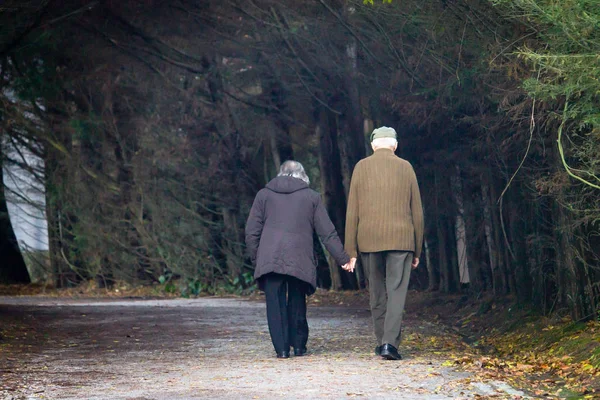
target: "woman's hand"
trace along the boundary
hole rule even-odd
[[[354,272],[354,270],[356,262],[356,258],[351,258],[349,262],[346,264],[342,266],[342,269],[349,272]]]

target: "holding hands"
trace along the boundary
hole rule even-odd
[[[349,272],[354,272],[354,270],[356,262],[356,258],[351,258],[349,262],[346,264],[342,266],[342,269]]]
[[[357,259],[355,258],[351,258],[349,262],[347,264],[343,265],[342,264],[342,269],[349,272],[354,272],[355,266]],[[412,268],[412,269],[416,269],[419,265],[420,261],[418,257],[413,257],[413,260],[411,264]]]

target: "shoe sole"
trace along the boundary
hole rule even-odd
[[[396,355],[388,354],[381,354],[381,357],[387,360],[401,360],[402,358],[401,356],[399,357],[394,356]]]

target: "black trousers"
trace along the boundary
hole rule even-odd
[[[308,340],[309,330],[306,315],[306,296],[308,284],[296,278],[286,275],[271,273],[262,277],[266,299],[267,317],[269,330],[273,345],[276,352],[280,353],[284,351],[289,351],[290,346],[299,349],[305,348]]]

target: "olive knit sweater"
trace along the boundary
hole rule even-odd
[[[391,250],[412,251],[418,258],[422,249],[424,226],[423,211],[418,184],[414,170],[409,162],[396,156],[390,149],[378,149],[370,156],[357,163],[352,175],[346,219],[345,248],[350,257],[356,257],[359,251],[365,253]]]

